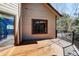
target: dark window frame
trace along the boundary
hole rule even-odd
[[[48,20],[40,19],[32,19],[32,34],[48,34]],[[44,32],[35,32],[34,29],[34,23],[35,21],[40,22],[42,21],[45,22],[45,28],[46,28]]]

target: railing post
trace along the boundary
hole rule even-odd
[[[74,43],[74,38],[75,40],[74,36],[75,34],[73,30],[72,32],[72,46]]]
[[[57,38],[57,31],[56,29],[56,34],[55,38]]]

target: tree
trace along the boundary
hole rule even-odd
[[[63,31],[67,32],[68,31],[72,31],[72,26],[73,22],[69,15],[65,13],[63,13],[63,17],[62,17],[58,20],[57,21],[57,29]]]

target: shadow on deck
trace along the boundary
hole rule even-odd
[[[34,44],[38,44],[38,41],[48,40],[50,39],[35,39],[33,40],[21,40],[23,41],[19,44],[22,45],[27,45]]]
[[[37,41],[29,41],[26,40],[22,41],[20,45],[26,45],[33,44],[37,44]]]

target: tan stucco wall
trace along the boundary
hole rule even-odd
[[[50,12],[50,10],[43,4],[38,3],[40,4],[33,3],[35,4],[32,3],[30,4],[22,4],[22,24],[21,22],[22,26],[22,30],[19,32],[22,32],[22,39],[37,39],[50,38],[55,38],[55,14]],[[32,19],[44,19],[48,20],[48,34],[32,34]],[[21,34],[20,33],[20,35],[21,35]]]

